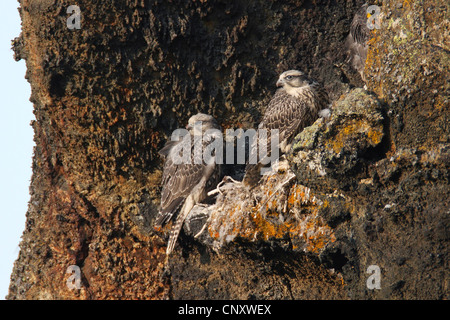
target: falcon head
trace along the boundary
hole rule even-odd
[[[211,116],[206,114],[200,113],[197,114],[189,118],[188,123],[186,127],[187,130],[194,134],[201,134],[207,130],[214,129],[220,129],[220,128],[215,119]]]
[[[288,91],[288,89],[293,88],[299,88],[307,86],[311,85],[310,84],[310,82],[308,78],[303,72],[296,70],[291,70],[283,72],[280,76],[276,84],[278,88],[279,87],[282,87]]]

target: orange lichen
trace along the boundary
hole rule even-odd
[[[370,74],[373,76],[370,78],[375,78],[376,72],[373,70],[381,70],[382,65],[381,58],[384,55],[380,52],[380,48],[377,44],[382,42],[380,39],[381,35],[375,28],[372,32],[372,36],[368,43],[368,49],[366,61],[365,66],[365,74]],[[376,87],[374,83],[369,84],[374,92],[376,92],[379,97],[383,97],[383,82],[379,80]],[[369,79],[369,81],[373,79]]]
[[[371,128],[367,133],[367,135],[371,144],[372,145],[374,146],[380,143],[384,135],[382,129],[379,129],[377,130],[373,128]]]
[[[333,150],[338,155],[342,150],[347,141],[352,138],[356,138],[358,134],[363,134],[367,137],[370,144],[374,146],[380,143],[383,136],[382,128],[375,128],[369,125],[367,121],[361,120],[352,120],[351,122],[341,129],[331,142],[327,146],[327,148]]]

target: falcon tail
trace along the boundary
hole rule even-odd
[[[183,225],[185,219],[189,213],[191,208],[189,208],[184,205],[182,209],[176,219],[172,228],[170,232],[169,240],[167,245],[166,252],[167,255],[170,255],[174,248],[180,232]]]

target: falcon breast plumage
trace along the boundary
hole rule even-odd
[[[270,157],[271,134],[272,130],[278,130],[279,144],[279,150],[283,154],[289,151],[293,138],[306,127],[311,125],[314,121],[318,119],[320,111],[327,109],[329,104],[328,95],[321,85],[308,77],[302,72],[298,70],[289,70],[281,74],[276,84],[279,88],[274,95],[266,109],[258,129],[267,129],[267,157]],[[259,154],[253,150],[259,147],[257,143],[253,143],[251,147],[252,151],[250,154],[249,161],[246,167],[246,172],[243,180],[245,184],[253,186],[259,181],[263,159],[253,159]]]
[[[169,222],[173,216],[177,216],[170,232],[166,253],[169,255],[173,249],[186,217],[194,205],[204,200],[207,196],[208,191],[216,187],[219,181],[221,169],[220,161],[215,161],[215,157],[209,161],[204,156],[204,150],[216,139],[222,139],[220,127],[212,116],[202,113],[198,113],[190,118],[186,127],[188,131],[187,139],[181,139],[178,141],[169,141],[159,153],[165,157],[165,163],[163,167],[161,201],[160,209],[155,220],[154,228],[160,228]],[[187,157],[180,155],[181,151],[188,152]]]

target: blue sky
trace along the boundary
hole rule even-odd
[[[1,152],[0,161],[0,250],[0,299],[4,299],[7,295],[13,264],[18,255],[20,238],[25,226],[25,216],[29,199],[29,186],[32,171],[31,167],[33,147],[33,131],[29,122],[34,119],[32,104],[29,100],[31,92],[29,83],[25,80],[25,61],[16,62],[13,58],[13,52],[11,48],[11,40],[20,35],[21,26],[20,18],[17,8],[20,4],[15,0],[7,0],[1,2],[0,6],[2,14],[0,21],[0,62],[1,66],[0,79],[0,94],[1,98],[0,107],[0,148]]]

